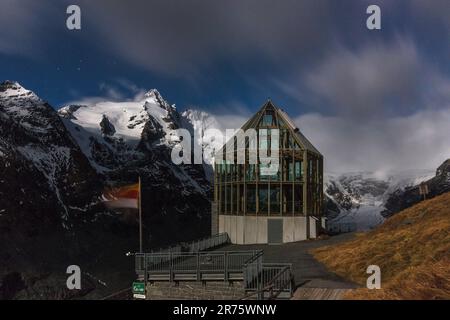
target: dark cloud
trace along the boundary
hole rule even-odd
[[[450,134],[450,104],[444,108],[437,110],[423,110],[406,117],[393,117],[385,119],[378,119],[366,122],[359,122],[347,117],[331,117],[318,114],[310,114],[301,116],[295,119],[302,131],[316,146],[324,154],[326,170],[336,172],[365,171],[375,171],[381,174],[394,171],[413,169],[435,169],[446,159],[450,158],[449,140]]]
[[[325,58],[305,72],[301,73],[295,73],[292,77],[275,82],[282,90],[301,103],[312,103],[318,105],[318,111],[329,112],[361,121],[368,120],[372,118],[382,118],[401,114],[408,115],[422,108],[438,108],[450,101],[448,92],[450,79],[420,54],[415,44],[410,38],[397,35],[388,41],[379,41],[369,42],[356,49],[350,49],[338,44]]]
[[[390,43],[380,43],[368,44],[354,52],[342,47],[335,49],[319,66],[308,73],[305,77],[306,86],[314,93],[326,99],[326,103],[333,105],[339,113],[351,116],[361,116],[366,117],[372,114],[381,115],[385,112],[396,114],[403,109],[412,107],[419,98],[421,91],[422,65],[413,42],[398,37]]]
[[[99,39],[103,39],[109,50],[117,51],[124,59],[148,69],[179,76],[189,76],[189,73],[195,73],[213,63],[230,62],[266,61],[280,65],[285,64],[287,57],[292,62],[299,57],[305,59],[316,50],[323,47],[333,30],[330,26],[332,14],[330,5],[323,1],[303,1],[287,0],[283,1],[257,0],[240,1],[236,0],[222,1],[195,0],[185,1],[162,1],[90,1],[82,2],[83,7],[89,8],[85,17],[89,22],[89,27],[100,34]]]
[[[429,20],[433,22],[437,22],[441,24],[447,33],[450,33],[450,2],[447,0],[411,0],[411,10],[415,16]]]
[[[46,32],[50,31],[48,27],[48,19],[57,17],[58,15],[53,6],[47,3],[44,6],[40,1],[24,0],[0,0],[0,53],[12,54],[16,54],[33,58],[42,53],[42,39]]]

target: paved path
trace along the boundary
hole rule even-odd
[[[327,270],[325,266],[316,260],[309,252],[311,249],[334,244],[351,239],[354,234],[348,233],[331,237],[327,239],[319,240],[302,241],[277,245],[265,245],[261,244],[251,245],[227,245],[217,249],[221,251],[225,250],[229,251],[234,250],[264,250],[264,262],[273,263],[291,263],[295,279],[296,287],[307,288],[347,289],[356,288],[357,284],[350,282]],[[330,293],[331,297],[340,296],[342,292],[338,292]],[[302,294],[306,294],[304,291]],[[310,291],[308,294],[311,295]],[[300,292],[298,295],[301,296]]]
[[[353,289],[340,289],[318,288],[309,288],[299,287],[295,292],[291,300],[342,300],[345,293]]]

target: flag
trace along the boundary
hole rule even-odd
[[[108,208],[128,208],[139,209],[139,205],[140,185],[139,183],[131,185],[125,186],[118,188],[114,188],[105,192],[102,196],[102,200]]]

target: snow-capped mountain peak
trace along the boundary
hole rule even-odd
[[[157,89],[152,89],[148,91],[148,92],[144,94],[144,98],[143,101],[151,104],[156,105],[170,112],[174,112],[176,108],[174,104],[170,105],[162,96]]]
[[[182,180],[187,188],[193,188],[203,193],[209,186],[201,187],[191,178],[191,174],[197,176],[206,175],[201,167],[194,169],[190,168],[190,173],[181,167],[173,164],[171,160],[171,150],[179,141],[179,136],[175,130],[189,124],[176,109],[166,101],[156,89],[151,89],[141,101],[111,102],[106,101],[87,106],[83,105],[69,105],[60,109],[59,114],[68,129],[92,165],[99,173],[108,174],[112,171],[125,168],[132,163],[145,162],[150,158],[154,159],[153,168],[155,176],[161,171],[160,167],[169,168],[178,179]],[[190,125],[187,129],[191,129]]]
[[[144,98],[137,101],[113,102],[106,101],[86,106],[72,105],[61,108],[59,114],[66,127],[75,139],[94,169],[112,183],[129,183],[130,177],[140,175],[143,179],[145,186],[155,198],[151,197],[146,200],[157,206],[162,214],[184,213],[194,207],[192,203],[197,203],[195,211],[199,208],[199,202],[203,206],[208,206],[208,193],[210,189],[210,185],[206,177],[206,168],[201,166],[188,164],[178,165],[172,162],[171,154],[174,147],[179,141],[179,135],[175,130],[190,125],[176,109],[166,101],[155,88],[146,93]],[[174,204],[173,200],[167,200],[173,196],[182,200],[180,205]],[[124,180],[118,182],[118,177]]]
[[[31,91],[26,89],[18,83],[19,82],[8,80],[4,80],[0,85],[0,95],[3,96],[9,96],[17,94],[21,94],[31,92]]]
[[[144,134],[148,136],[149,131],[154,133],[151,143],[170,145],[173,143],[174,129],[178,128],[178,118],[175,107],[170,105],[155,88],[145,94],[144,98],[140,101],[113,102],[107,101],[97,103],[88,106],[84,105],[70,105],[62,107],[58,112],[63,119],[67,127],[82,147],[89,159],[92,159],[90,150],[94,140],[105,142],[103,139],[105,134],[103,125],[107,120],[109,128],[114,128],[113,133],[110,129],[108,136],[115,141],[105,141],[108,146],[120,144],[122,149],[134,149],[142,140]]]
[[[6,80],[0,84],[0,100],[4,103],[8,103],[8,105],[19,103],[24,100],[39,102],[44,102],[33,92],[25,88],[15,81]]]
[[[144,98],[154,98],[158,97],[158,98],[162,99],[162,97],[158,90],[154,88],[152,89],[151,89],[145,93]]]

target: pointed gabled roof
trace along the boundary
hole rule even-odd
[[[307,150],[317,154],[322,155],[307,138],[301,133],[299,129],[285,111],[277,107],[272,104],[278,114],[279,117],[282,118],[293,131],[296,139],[300,146]]]
[[[287,126],[295,140],[299,144],[302,149],[307,150],[316,154],[322,157],[322,155],[305,136],[301,133],[299,129],[295,124],[293,120],[289,117],[285,111],[278,107],[274,105],[269,98],[263,105],[258,112],[245,123],[241,128],[244,131],[250,128],[256,128],[262,117],[265,113],[267,109],[272,109],[276,113],[277,117],[281,119]],[[228,144],[228,140],[226,144],[224,145]],[[222,147],[220,150],[224,149]]]

